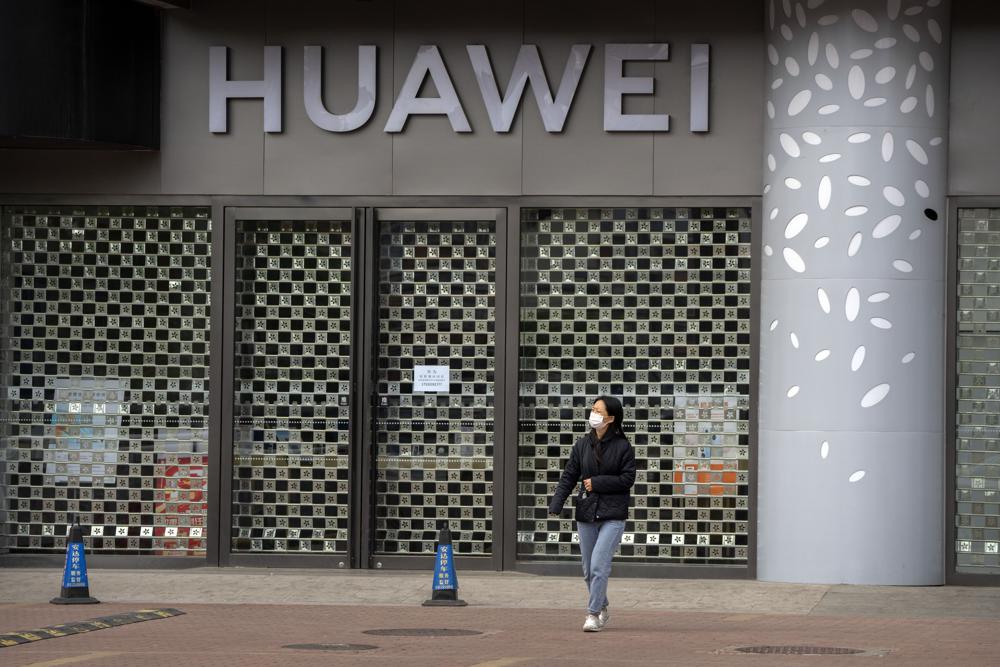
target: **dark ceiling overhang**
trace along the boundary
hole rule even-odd
[[[190,9],[191,5],[191,0],[176,0],[172,1],[166,0],[135,0],[133,1],[163,9]]]
[[[131,0],[32,0],[28,2],[0,2],[0,134],[0,147],[39,148],[155,149],[159,148],[160,10]]]

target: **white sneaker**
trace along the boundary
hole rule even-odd
[[[598,619],[599,624],[602,629],[607,623],[610,617],[607,605],[601,609]]]
[[[599,632],[602,628],[598,615],[590,614],[587,617],[583,627],[583,632]]]

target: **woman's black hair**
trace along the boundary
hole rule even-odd
[[[604,403],[608,415],[614,417],[614,420],[610,426],[613,432],[618,433],[625,438],[624,425],[624,411],[623,406],[620,400],[614,397],[608,396],[599,396],[594,402],[600,401]]]
[[[592,405],[599,401],[604,403],[608,415],[614,417],[614,421],[607,427],[612,435],[617,434],[625,438],[623,424],[624,412],[622,404],[617,398],[606,396],[600,396],[593,401]],[[602,455],[601,448],[598,443],[596,432],[595,430],[590,430],[590,442],[599,470],[602,463]]]

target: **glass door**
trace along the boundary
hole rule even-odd
[[[371,403],[368,418],[373,440],[371,458],[374,502],[371,510],[370,562],[373,567],[424,567],[416,558],[431,559],[440,528],[449,527],[459,564],[467,568],[500,569],[499,540],[503,502],[499,443],[503,442],[500,398],[503,394],[502,354],[505,333],[496,318],[503,313],[496,285],[504,285],[506,256],[497,238],[504,239],[507,215],[503,209],[375,209],[372,220],[375,235],[371,346],[375,353],[370,382]]]
[[[223,372],[223,386],[231,387],[232,399],[222,406],[222,524],[229,530],[219,552],[222,564],[301,566],[430,568],[439,529],[448,526],[461,568],[500,569],[503,496],[502,466],[498,464],[503,436],[502,411],[504,330],[497,326],[499,284],[504,285],[506,256],[497,240],[506,234],[504,209],[228,208],[225,217],[226,330],[222,348],[231,351],[232,362]]]
[[[229,320],[233,323],[225,348],[231,351],[229,415],[223,415],[223,428],[231,431],[231,442],[224,440],[223,454],[230,459],[223,468],[223,512],[230,539],[221,550],[224,563],[253,563],[279,556],[281,565],[318,564],[317,557],[328,556],[331,566],[351,566],[352,427],[353,383],[355,368],[355,226],[353,209],[259,208],[226,210],[226,270]]]
[[[549,518],[546,508],[574,443],[588,430],[585,420],[592,402],[600,395],[620,396],[626,407],[625,431],[634,448],[637,465],[632,508],[621,542],[619,560],[628,563],[746,567],[752,560],[750,541],[752,374],[751,247],[752,211],[749,207],[522,208],[520,235],[521,256],[517,556],[523,563],[572,562],[579,554],[578,537],[569,511],[561,518]]]

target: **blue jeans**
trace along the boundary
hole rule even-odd
[[[619,545],[625,528],[625,520],[606,520],[597,522],[577,522],[577,529],[580,540],[583,574],[589,593],[588,613],[597,615],[608,603],[606,592],[611,569],[613,556]]]

